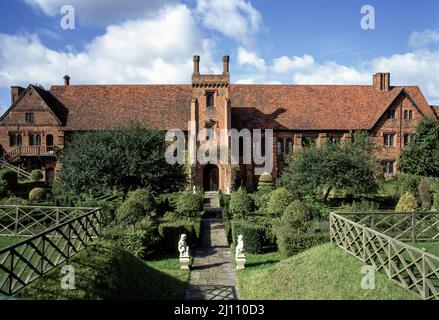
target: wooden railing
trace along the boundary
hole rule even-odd
[[[57,207],[20,206],[12,206],[2,205],[0,208],[0,236],[32,236],[36,235],[50,227],[65,222],[75,217],[89,213],[95,210],[94,208],[79,208]]]
[[[90,209],[85,213],[77,217],[56,225],[30,238],[0,250],[0,293],[6,295],[11,295],[15,294],[39,278],[63,263],[82,250],[92,241],[96,238],[100,236],[100,209]]]
[[[424,249],[420,249],[359,223],[351,220],[352,215],[347,216],[331,213],[330,220],[331,242],[336,244],[353,256],[357,258],[366,264],[375,267],[377,271],[384,271],[390,279],[405,289],[420,295],[425,300],[439,299],[439,258],[429,253]],[[437,240],[432,238],[431,241]]]
[[[372,213],[347,213],[342,215],[352,221],[371,228],[399,240],[404,242],[409,241],[413,242],[432,241],[439,241],[439,213],[435,212],[420,212],[406,213],[384,212],[376,212]]]
[[[55,146],[19,146],[9,152],[5,155],[5,159],[13,159],[20,156],[55,156],[59,153],[60,149],[59,147]]]

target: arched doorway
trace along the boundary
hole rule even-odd
[[[204,168],[203,175],[203,183],[204,191],[219,191],[219,170],[217,166],[209,164]]]

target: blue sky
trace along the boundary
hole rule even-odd
[[[391,1],[375,0],[271,0],[166,0],[162,1],[144,0],[69,0],[75,11],[75,30],[63,30],[59,24],[63,16],[59,11],[67,3],[63,0],[17,0],[2,2],[0,13],[0,107],[3,112],[10,103],[9,86],[37,83],[49,88],[53,84],[60,84],[65,73],[71,74],[73,84],[92,83],[186,83],[190,82],[192,54],[201,54],[202,72],[220,72],[220,57],[225,54],[231,55],[232,81],[236,83],[347,84],[370,84],[373,71],[391,71],[393,84],[420,85],[431,104],[439,104],[439,2],[435,0],[395,0]],[[360,23],[362,18],[361,9],[364,5],[371,5],[375,10],[375,30],[362,30]]]

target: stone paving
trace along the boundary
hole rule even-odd
[[[239,298],[236,289],[236,276],[232,264],[231,249],[227,240],[223,223],[221,219],[209,219],[202,221],[201,237],[199,246],[194,253],[193,263],[190,274],[190,279],[185,298],[188,300],[235,300]]]

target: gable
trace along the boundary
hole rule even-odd
[[[49,126],[58,126],[62,123],[44,98],[44,90],[30,85],[22,94],[16,102],[5,113],[0,120],[0,124],[5,125],[30,125],[26,121],[26,114],[32,113],[34,118],[32,125]]]

